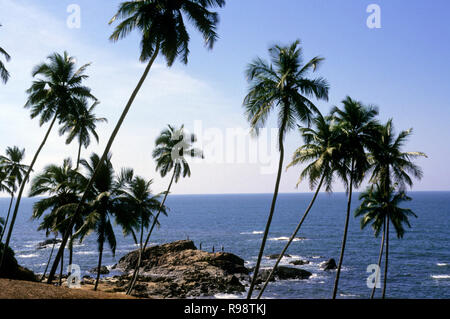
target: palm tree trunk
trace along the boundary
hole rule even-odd
[[[352,196],[353,181],[354,169],[354,161],[352,158],[350,177],[349,195],[348,196],[347,211],[344,232],[339,261],[335,280],[332,299],[336,299],[340,274],[343,260],[347,237],[349,221],[350,217],[351,202]]]
[[[144,253],[143,252],[146,248],[153,230],[158,220],[158,218],[160,214],[170,190],[175,177],[175,169],[172,175],[172,177],[167,190],[161,203],[159,210],[154,219],[152,225],[148,234],[144,245],[141,249],[140,255]],[[137,280],[139,274],[139,270],[141,262],[141,259],[139,259],[137,264],[136,264],[130,285],[127,292],[128,295],[132,293],[132,289],[133,290]]]
[[[375,292],[376,288],[376,284],[379,280],[380,276],[380,270],[382,258],[384,245],[386,229],[386,223],[384,223],[384,227],[382,237],[380,249],[378,261],[378,267],[377,271],[378,273],[376,277],[376,281],[374,286],[372,290],[371,297],[369,298],[373,299],[374,297]]]
[[[388,266],[389,245],[389,215],[387,215],[386,218],[386,243],[385,260],[385,264],[384,279],[382,295],[382,299],[385,299],[386,289],[387,280]]]
[[[72,265],[73,259],[73,236],[71,233],[69,241],[69,265]],[[68,274],[69,277],[71,275],[71,271],[69,271]]]
[[[247,299],[251,299],[253,290],[255,285],[260,266],[261,261],[270,227],[273,215],[278,194],[279,187],[283,165],[284,153],[283,138],[280,133],[279,140],[280,152],[278,172],[271,206],[269,215],[267,221],[260,249],[251,284],[248,292]]]
[[[4,252],[9,245],[13,230],[18,211],[25,186],[28,180],[33,168],[36,161],[42,149],[45,144],[57,118],[58,114],[55,114],[53,119],[47,131],[43,140],[35,154],[26,174],[23,179],[19,191],[16,201],[8,233],[6,239]],[[2,255],[0,262],[0,271],[2,266],[5,254]],[[55,270],[56,272],[56,267]]]
[[[100,242],[99,253],[99,259],[98,263],[97,274],[96,281],[94,289],[96,291],[97,289],[100,277],[101,267],[102,262],[103,246],[103,241]]]
[[[105,161],[117,134],[131,106],[135,99],[147,76],[159,52],[159,42],[156,47],[155,51],[134,91],[133,92],[119,120],[110,137],[106,147],[100,160],[89,182],[78,205],[69,227],[72,228],[74,224],[76,218],[80,212],[82,206],[86,199],[88,192],[97,176],[98,173],[101,166]],[[67,232],[63,237],[60,249],[59,249],[49,275],[48,284],[52,282],[54,275],[56,271],[57,263],[62,254],[62,251],[68,240],[69,233]]]
[[[43,281],[45,277],[46,273],[48,269],[48,267],[51,261],[51,258],[53,254],[54,248],[56,244],[56,237],[55,235],[55,240],[52,246],[52,248],[47,264],[43,274],[40,281]]]
[[[143,252],[143,240],[144,224],[145,223],[141,222],[141,227],[140,244],[140,248],[138,256],[137,264],[135,269],[135,273],[134,273],[128,289],[126,293],[128,295],[130,295],[131,294],[137,279],[137,273],[136,269],[139,269],[141,263]]]
[[[80,159],[82,144],[80,140],[79,145],[77,157],[77,162],[75,171],[76,170],[78,170],[80,161]]]
[[[6,220],[5,221],[4,227],[0,236],[0,244],[2,241],[3,237],[6,230],[6,229],[10,215],[10,213],[12,205],[14,198],[14,193],[13,195],[12,193],[11,198],[8,211]]]
[[[60,266],[60,271],[59,282],[59,286],[62,286],[62,277],[63,273],[64,259],[64,252],[62,256],[61,255]]]
[[[285,246],[279,256],[269,276],[266,280],[264,284],[257,297],[257,299],[260,299],[268,284],[270,280],[274,274],[277,267],[282,258],[295,237],[300,229],[302,225],[313,205],[315,201],[323,182],[325,175],[323,175],[318,186],[314,195],[302,218],[297,226],[295,230],[289,239],[288,243]]]

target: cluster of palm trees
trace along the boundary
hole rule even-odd
[[[15,198],[15,205],[2,230],[2,236],[6,233],[5,246],[9,246],[23,193],[34,166],[55,124],[60,125],[59,134],[68,134],[66,143],[79,142],[75,168],[69,158],[61,166],[51,165],[33,179],[30,196],[50,194],[48,198],[38,201],[33,209],[33,217],[43,219],[40,228],[62,236],[62,241],[52,264],[47,281],[52,284],[58,265],[63,266],[64,249],[69,248],[69,264],[72,258],[73,241],[77,238],[82,239],[93,230],[98,234],[100,271],[104,244],[108,243],[114,254],[116,243],[111,221],[121,225],[125,235],[131,234],[139,246],[139,258],[127,293],[131,293],[138,277],[141,257],[160,215],[167,212],[165,202],[173,183],[191,174],[185,155],[202,156],[201,152],[192,147],[194,136],[180,149],[175,149],[183,137],[183,127],[177,128],[170,126],[160,134],[153,154],[162,178],[172,172],[167,191],[153,196],[150,188],[152,181],[134,175],[132,169],[124,169],[116,175],[111,162],[111,147],[137,95],[141,89],[157,57],[162,56],[170,68],[177,58],[183,63],[188,63],[190,37],[184,21],[189,21],[200,33],[208,48],[212,49],[218,37],[216,31],[220,16],[212,9],[224,7],[225,0],[182,0],[176,1],[146,0],[123,2],[110,22],[117,25],[110,39],[115,42],[126,37],[133,31],[138,31],[141,37],[140,61],[147,65],[128,101],[101,155],[91,154],[89,161],[81,160],[81,149],[90,145],[92,135],[97,141],[96,124],[107,120],[95,117],[94,110],[99,101],[85,85],[87,64],[77,69],[75,59],[67,53],[50,55],[45,63],[36,66],[32,73],[34,80],[27,92],[28,98],[25,107],[30,109],[32,118],[39,117],[41,126],[49,122],[48,129],[29,166],[20,164],[13,170],[10,163],[20,163],[23,157],[15,161],[10,154],[2,160],[1,191],[7,191],[11,196],[10,211]],[[368,175],[371,186],[361,195],[362,204],[356,211],[356,216],[362,216],[362,228],[371,223],[376,235],[383,231],[379,263],[385,246],[385,287],[386,283],[389,234],[389,223],[393,225],[399,237],[404,236],[403,224],[409,225],[407,216],[415,216],[410,210],[399,207],[399,203],[409,199],[406,195],[406,186],[412,186],[411,176],[419,179],[423,173],[411,160],[425,154],[417,152],[403,152],[401,148],[412,131],[405,131],[395,136],[391,120],[383,126],[377,119],[378,109],[348,97],[342,103],[342,108],[334,107],[328,116],[322,115],[312,100],[328,101],[329,83],[322,77],[309,78],[325,60],[316,56],[304,64],[300,42],[296,41],[288,46],[276,45],[269,49],[270,62],[257,58],[246,69],[251,88],[244,101],[246,115],[255,134],[265,125],[272,111],[278,110],[278,128],[279,163],[273,197],[248,296],[252,297],[276,203],[285,158],[284,141],[287,134],[298,127],[305,144],[297,149],[289,166],[308,164],[301,173],[299,183],[308,178],[312,189],[316,189],[310,204],[276,262],[275,269],[308,215],[320,190],[331,191],[333,182],[338,178],[344,183],[348,196],[342,245],[333,293],[336,297],[347,237],[353,190],[359,188]],[[10,75],[0,60],[0,76],[5,84]],[[270,278],[268,278],[257,297],[261,297]],[[0,52],[8,61],[10,56],[0,47]],[[1,254],[0,269],[5,255]],[[173,156],[174,150],[182,155]],[[148,233],[144,242],[145,229]]]
[[[310,71],[314,72],[324,59],[317,56],[304,64],[299,40],[288,46],[274,46],[269,49],[271,62],[258,58],[248,66],[247,74],[250,85],[249,92],[244,101],[244,105],[249,122],[255,133],[265,124],[271,112],[276,109],[278,113],[280,159],[274,194],[251,284],[247,296],[250,300],[254,288],[275,208],[283,165],[284,155],[283,141],[287,132],[297,127],[305,143],[295,151],[288,168],[301,164],[306,166],[301,172],[297,187],[304,179],[309,179],[309,187],[315,191],[311,201],[277,260],[258,295],[261,297],[282,258],[303,224],[315,201],[320,190],[331,192],[333,182],[338,178],[344,183],[348,197],[343,238],[332,298],[336,298],[347,238],[351,210],[352,194],[369,175],[370,187],[360,195],[361,203],[354,215],[361,218],[361,228],[371,223],[377,237],[383,227],[383,237],[378,265],[381,264],[382,248],[386,246],[383,297],[384,299],[387,279],[389,223],[393,225],[399,237],[404,235],[404,224],[409,226],[408,217],[416,215],[410,210],[399,206],[401,202],[411,199],[406,195],[406,186],[412,186],[412,177],[421,179],[422,175],[421,169],[413,163],[413,159],[426,155],[420,152],[405,152],[401,149],[412,130],[403,131],[396,137],[391,119],[384,125],[377,120],[378,109],[347,96],[342,102],[342,107],[333,107],[328,115],[323,116],[310,98],[327,101],[329,86],[326,80],[320,77],[311,79],[307,77]]]

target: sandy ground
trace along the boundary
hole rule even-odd
[[[99,285],[99,291],[93,291],[93,285],[82,285],[80,289],[71,289],[67,287],[62,287],[50,285],[42,283],[4,279],[0,279],[0,299],[136,299],[133,297],[127,296],[123,293],[116,293],[101,291],[110,288],[106,285]]]

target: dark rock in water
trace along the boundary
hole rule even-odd
[[[337,268],[337,266],[335,260],[332,258],[330,259],[322,265],[323,270],[332,270]]]
[[[279,266],[276,271],[276,275],[279,279],[283,280],[290,279],[307,279],[313,274],[308,271],[301,269],[290,267],[283,266]]]
[[[51,245],[63,242],[59,239],[48,239],[40,243],[38,243],[37,248],[38,249],[43,249],[50,245]]]
[[[192,241],[185,240],[147,248],[143,253],[139,279],[133,294],[142,297],[180,298],[202,296],[210,296],[220,293],[229,293],[244,292],[245,290],[239,279],[246,275],[250,272],[244,265],[244,260],[233,254],[223,252],[213,253],[197,250]],[[118,264],[113,267],[127,272],[127,276],[131,275],[137,262],[139,250],[135,250],[126,255],[119,260]],[[128,279],[118,281],[118,287],[128,285]]]
[[[19,265],[16,259],[15,259],[13,250],[8,247],[6,250],[6,254],[4,257],[2,268],[0,271],[0,278],[4,278],[17,280],[32,281],[36,282],[37,280],[36,275],[30,270]],[[3,254],[4,244],[0,242],[0,256]]]
[[[295,266],[308,264],[311,262],[307,260],[293,260],[295,261],[291,261],[290,264],[297,265]]]
[[[290,267],[282,266],[278,266],[273,275],[270,281],[274,281],[277,279],[281,280],[294,279],[307,279],[313,274],[308,271],[301,269]],[[258,274],[256,282],[258,284],[264,283],[267,279],[271,273],[272,269],[262,269]]]
[[[270,259],[278,259],[280,255],[281,254],[274,254],[266,256]],[[288,254],[284,254],[284,257],[292,257]]]
[[[101,266],[100,269],[100,274],[109,274],[109,272],[110,272],[106,266]],[[90,270],[89,271],[90,273],[97,274],[98,272],[98,267],[96,267]]]

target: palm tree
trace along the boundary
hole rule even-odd
[[[11,238],[25,185],[29,178],[35,163],[57,119],[61,124],[66,120],[69,114],[73,114],[74,110],[74,100],[77,98],[90,98],[95,99],[91,94],[89,88],[83,86],[83,82],[88,76],[84,74],[88,64],[84,65],[77,70],[75,66],[75,59],[65,51],[63,55],[55,53],[48,57],[48,63],[43,63],[36,66],[32,72],[33,77],[42,77],[34,80],[32,85],[27,91],[29,96],[25,107],[31,109],[31,119],[40,116],[40,126],[50,121],[50,124],[43,140],[37,150],[25,175],[20,187],[8,232],[6,239],[5,245],[8,246]],[[3,253],[0,263],[0,270],[3,260]]]
[[[248,119],[254,133],[258,134],[260,128],[264,126],[272,110],[278,106],[278,143],[280,154],[278,171],[272,203],[252,280],[247,298],[251,298],[256,279],[275,207],[284,159],[284,138],[289,131],[295,127],[297,121],[309,124],[314,113],[320,113],[316,107],[308,98],[313,97],[323,100],[328,100],[328,83],[322,78],[310,79],[306,77],[310,71],[315,71],[324,59],[317,56],[303,65],[302,60],[302,50],[299,46],[300,42],[298,40],[289,46],[283,47],[276,45],[268,50],[271,57],[271,64],[259,58],[248,66],[246,72],[250,86],[250,90],[244,101],[244,105]]]
[[[68,133],[68,136],[66,140],[66,144],[70,144],[76,137],[79,145],[77,156],[76,169],[80,168],[79,167],[81,151],[82,145],[86,150],[91,142],[91,135],[93,135],[98,144],[99,138],[96,129],[96,123],[101,122],[107,122],[107,118],[97,118],[94,113],[94,109],[99,103],[99,101],[95,101],[91,107],[88,106],[88,100],[85,98],[75,100],[76,106],[75,113],[70,115],[59,131],[60,135]]]
[[[0,78],[3,82],[5,85],[8,80],[10,76],[10,75],[2,61],[0,61]],[[1,46],[0,49],[0,54],[3,55],[7,62],[8,61],[9,61],[11,57],[10,56]],[[0,25],[1,27],[1,23]]]
[[[203,154],[202,151],[192,146],[198,140],[194,134],[187,134],[184,130],[184,124],[178,129],[174,126],[168,125],[168,127],[161,132],[155,142],[156,146],[152,154],[153,158],[157,161],[156,170],[160,172],[161,177],[165,177],[172,170],[172,176],[167,189],[165,193],[159,209],[154,219],[147,236],[143,247],[143,251],[147,247],[150,237],[155,226],[158,222],[159,215],[163,210],[164,204],[172,186],[173,182],[177,183],[181,177],[185,178],[190,177],[191,173],[189,165],[185,157],[186,156],[203,158]],[[137,262],[128,292],[130,295],[132,291],[138,276],[140,264]]]
[[[47,211],[51,211],[44,216],[44,220],[41,224],[38,230],[46,230],[47,237],[52,232],[56,234],[58,233],[63,234],[69,226],[68,219],[72,216],[75,206],[79,199],[79,194],[82,181],[82,177],[77,171],[72,168],[72,161],[69,159],[65,159],[62,166],[53,165],[49,165],[44,168],[43,172],[36,176],[32,181],[29,197],[43,196],[47,196],[33,204],[33,219],[40,219]],[[82,225],[82,220],[78,219],[74,229],[78,229]],[[63,263],[61,258],[61,265],[60,284],[62,279],[62,275]],[[72,263],[72,250],[70,253],[69,265]]]
[[[116,239],[111,221],[116,214],[125,214],[129,212],[121,205],[117,205],[117,191],[114,170],[109,156],[104,164],[100,166],[101,168],[95,180],[89,196],[93,199],[89,203],[89,214],[86,216],[83,224],[73,237],[80,237],[80,242],[94,230],[97,235],[97,239],[99,255],[96,283],[93,290],[97,290],[100,276],[105,241],[109,244],[111,251],[115,256],[116,243]],[[91,154],[89,161],[81,160],[81,165],[84,166],[88,173],[84,180],[88,181],[92,176],[101,159],[97,154]]]
[[[301,173],[296,187],[304,180],[308,177],[311,190],[316,189],[311,201],[294,231],[283,249],[259,293],[257,298],[260,299],[266,288],[281,260],[300,229],[303,223],[315,202],[318,194],[324,184],[326,192],[332,192],[333,175],[335,170],[335,166],[339,164],[339,147],[337,140],[336,132],[333,128],[330,117],[324,117],[319,114],[313,121],[314,128],[306,128],[298,127],[305,143],[295,151],[292,162],[288,166],[288,168],[301,164],[309,163]]]
[[[208,48],[212,49],[218,37],[216,31],[219,20],[218,14],[208,9],[225,6],[225,0],[181,0],[177,1],[155,0],[136,0],[123,2],[115,16],[111,19],[110,25],[119,19],[123,20],[116,28],[110,38],[113,42],[126,37],[135,29],[139,30],[142,36],[140,62],[148,62],[147,66],[136,87],[130,97],[108,141],[99,163],[103,163],[106,159],[116,136],[129,110],[144,82],[160,51],[170,67],[179,56],[185,65],[188,60],[190,38],[184,23],[185,17],[192,22],[194,26],[202,35]],[[100,167],[98,167],[90,180],[82,197],[77,212],[81,210],[82,203],[86,200],[89,189],[92,185]],[[60,247],[48,279],[48,284],[52,281],[56,268],[56,260],[60,258],[62,251]],[[66,234],[63,239],[63,243],[67,242],[69,234]]]
[[[144,248],[143,238],[145,229],[149,228],[151,219],[155,219],[152,212],[157,211],[166,215],[167,215],[167,211],[166,207],[161,205],[162,204],[159,200],[160,195],[152,196],[151,185],[154,180],[146,180],[140,176],[136,176],[127,181],[119,190],[120,195],[118,199],[124,207],[123,211],[132,212],[133,214],[118,215],[116,219],[117,223],[123,227],[125,236],[129,233],[139,233],[139,252],[137,264],[140,264]],[[127,293],[131,295],[132,289],[132,280],[130,283],[130,287]],[[156,220],[155,223],[160,224]],[[132,170],[130,175],[133,175]]]
[[[10,201],[4,229],[0,233],[0,242],[1,242],[7,225],[9,220],[10,213],[15,194],[18,188],[21,184],[23,180],[23,176],[26,172],[29,166],[22,164],[25,154],[25,149],[20,149],[16,146],[13,147],[7,147],[6,152],[6,156],[0,156],[0,164],[1,168],[5,171],[8,176],[8,183],[10,191],[11,199]]]
[[[351,204],[353,188],[359,187],[369,167],[369,163],[367,158],[366,149],[371,147],[376,139],[379,125],[375,118],[378,114],[377,108],[373,106],[366,106],[360,102],[347,97],[343,102],[343,110],[335,106],[332,110],[333,120],[336,124],[340,141],[341,148],[340,153],[342,157],[338,172],[341,176],[345,183],[348,197],[346,218],[340,256],[336,274],[335,282],[333,292],[333,299],[336,298],[340,274],[344,256],[350,216]]]
[[[423,152],[403,152],[401,149],[407,139],[412,134],[412,129],[402,131],[396,138],[392,122],[391,118],[384,126],[380,126],[377,142],[373,144],[369,158],[371,164],[372,172],[371,182],[379,184],[388,196],[393,182],[400,187],[401,192],[408,186],[412,187],[412,180],[409,174],[420,180],[423,174],[421,169],[411,161],[419,156],[428,157]],[[383,233],[378,262],[380,268],[384,244],[385,230]],[[375,286],[372,291],[371,298],[373,298],[375,291]]]
[[[362,202],[355,212],[355,217],[361,217],[361,229],[364,229],[370,222],[377,238],[383,227],[383,234],[381,247],[383,247],[383,242],[386,241],[384,283],[383,288],[382,297],[384,300],[385,296],[387,278],[389,246],[389,225],[391,222],[395,229],[398,238],[403,238],[405,230],[403,225],[411,226],[408,219],[409,216],[418,217],[409,209],[398,207],[402,202],[411,200],[404,191],[395,192],[395,187],[390,187],[387,193],[385,187],[378,184],[369,186],[366,191],[361,194],[359,198]],[[382,249],[380,249],[380,258],[382,253]],[[379,267],[381,262],[379,259]]]

